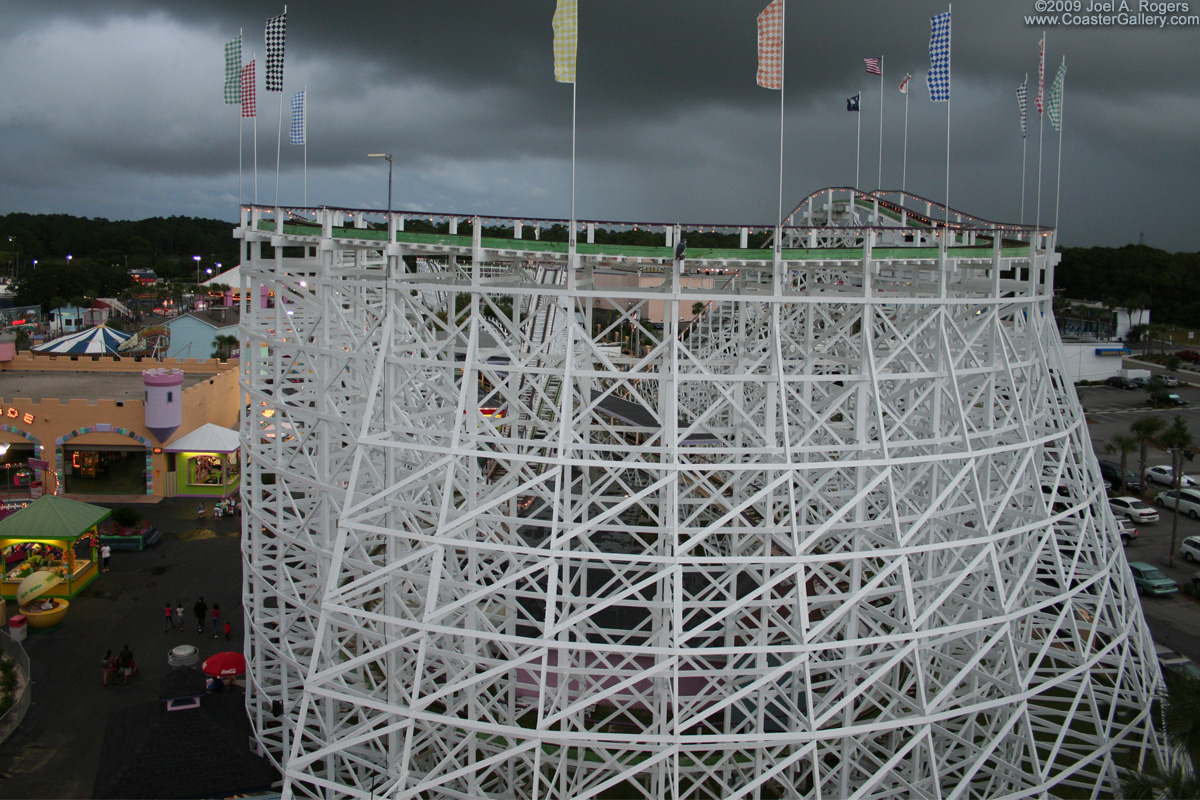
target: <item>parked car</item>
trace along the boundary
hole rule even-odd
[[[1155,509],[1135,497],[1118,497],[1109,499],[1110,507],[1115,516],[1128,518],[1132,522],[1148,523],[1155,522],[1159,519],[1159,514]]]
[[[1163,385],[1169,388],[1175,388],[1180,384],[1177,376],[1170,374],[1165,374],[1157,377],[1162,381]]]
[[[1188,402],[1175,393],[1161,392],[1153,392],[1150,397],[1150,403],[1156,405],[1177,407],[1186,406]]]
[[[1129,566],[1133,574],[1134,580],[1139,594],[1163,595],[1178,592],[1179,588],[1176,581],[1166,576],[1161,570],[1145,562],[1129,562]]]
[[[1150,383],[1149,379],[1142,377],[1133,377],[1135,378],[1128,379],[1135,389],[1146,389]]]
[[[1173,489],[1158,493],[1154,504],[1160,508],[1170,509],[1185,514],[1194,520],[1200,520],[1200,489],[1192,488],[1182,488],[1177,492]]]
[[[1184,558],[1188,561],[1194,563],[1200,560],[1200,536],[1186,537],[1181,544],[1180,551]]]
[[[1128,519],[1118,518],[1116,520],[1118,527],[1118,534],[1123,545],[1127,545],[1140,534]]]
[[[1114,488],[1121,490],[1122,478],[1122,471],[1119,463],[1110,461],[1099,461],[1100,472],[1103,478],[1111,483]],[[1124,490],[1136,493],[1142,491],[1142,481],[1134,470],[1126,468],[1124,476]]]
[[[1192,680],[1200,680],[1200,667],[1185,656],[1156,642],[1156,653],[1164,678],[1171,680],[1174,676],[1185,677]]]
[[[1130,390],[1136,388],[1133,382],[1129,379],[1122,376],[1113,376],[1105,379],[1104,383],[1109,386],[1122,389]]]
[[[1174,475],[1172,466],[1168,465],[1159,465],[1150,467],[1146,470],[1145,477],[1146,481],[1170,487],[1174,485]],[[1196,485],[1195,480],[1185,474],[1181,478],[1181,486],[1190,487]]]

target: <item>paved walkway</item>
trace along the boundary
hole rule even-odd
[[[164,532],[161,541],[144,552],[113,551],[111,568],[73,601],[63,626],[52,633],[30,634],[24,643],[31,661],[33,702],[21,727],[0,748],[0,798],[91,798],[107,719],[111,711],[158,699],[159,681],[168,673],[167,653],[182,643],[198,646],[202,658],[224,650],[243,651],[239,519],[196,521],[196,499],[167,499],[154,506],[140,505],[145,518]],[[115,653],[129,643],[140,670],[128,685],[102,686],[101,658],[108,648]],[[201,594],[210,606],[216,601],[234,627],[232,641],[214,637],[209,621],[203,634],[197,633],[192,607]],[[188,622],[184,632],[163,632],[163,604],[183,602]],[[120,503],[98,502],[116,508]]]

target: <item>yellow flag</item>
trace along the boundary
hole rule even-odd
[[[574,83],[576,74],[576,59],[578,26],[577,11],[577,0],[558,0],[552,23],[554,34],[554,65],[555,81],[565,83]]]

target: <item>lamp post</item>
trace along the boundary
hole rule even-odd
[[[393,158],[392,154],[376,153],[371,153],[366,156],[372,158],[385,158],[389,165],[388,190],[388,195],[387,210],[390,217],[392,202],[392,194]]]
[[[198,285],[200,282],[200,266],[201,256],[196,254],[193,258],[196,265],[196,284]]]
[[[7,239],[10,245],[10,250],[13,254],[12,259],[12,268],[10,272],[10,277],[14,282],[16,279],[17,272],[19,269],[19,251],[16,250],[16,236],[8,236]]]

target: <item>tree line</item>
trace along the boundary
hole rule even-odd
[[[1062,260],[1055,273],[1055,291],[1060,296],[1076,300],[1089,300],[1103,303],[1111,308],[1150,308],[1152,321],[1156,324],[1195,325],[1200,318],[1200,253],[1173,253],[1143,245],[1128,245],[1121,247],[1062,248]]]

